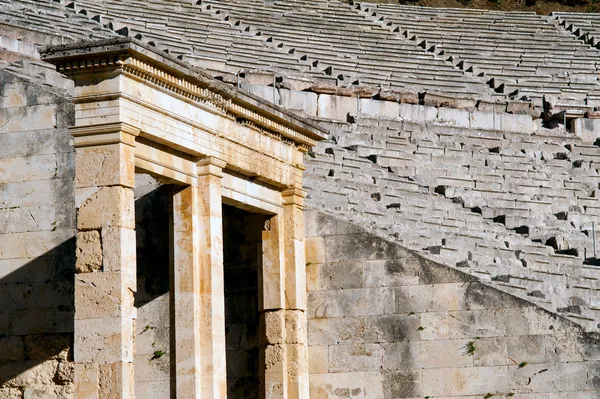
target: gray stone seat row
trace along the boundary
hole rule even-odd
[[[480,73],[497,81],[512,80],[510,87],[492,86],[508,95],[515,95],[517,99],[522,97],[521,89],[536,97],[536,87],[531,87],[527,81],[520,82],[514,74],[504,75],[504,71],[497,64],[528,67],[542,74],[564,75],[567,71],[589,76],[588,86],[598,86],[598,82],[593,81],[592,74],[600,71],[597,60],[600,53],[586,44],[581,40],[553,25],[548,17],[522,13],[481,11],[476,13],[465,11],[383,4],[360,3],[357,7],[375,23],[379,23],[425,47],[447,58],[452,57],[452,62],[456,65],[462,65],[463,70],[473,66],[473,72]],[[567,97],[570,92],[563,92],[559,81],[547,81],[537,95],[537,98],[551,90]],[[486,65],[494,67],[489,70]]]
[[[434,69],[438,76],[451,76],[455,83],[445,86],[450,93],[472,92],[487,95],[492,94],[482,81],[473,78],[443,61],[416,47],[409,42],[396,37],[390,32],[376,25],[346,4],[335,2],[319,2],[315,1],[297,2],[278,1],[272,6],[260,1],[208,1],[203,2],[203,6],[231,21],[238,21],[260,35],[282,43],[311,58],[319,61],[317,68],[333,67],[333,73],[354,76],[358,80],[376,84],[393,84],[394,80],[388,75],[381,73],[383,59],[390,70],[399,73],[413,72],[417,74],[419,70]],[[405,77],[398,87],[412,87],[422,89],[438,87],[436,80],[432,79],[430,83],[423,79],[409,79]],[[466,85],[471,86],[466,90],[460,89]],[[421,56],[415,57],[417,51],[421,51]],[[348,59],[361,61],[354,64]],[[282,24],[286,29],[281,29]]]
[[[65,42],[84,39],[100,39],[117,35],[116,33],[104,28],[99,24],[92,21],[86,21],[86,23],[82,23],[83,18],[76,14],[74,10],[66,8],[54,2],[44,2],[44,7],[38,7],[39,2],[33,2],[9,0],[2,3],[2,11],[0,14],[0,22],[7,24],[11,24],[28,30],[42,32],[55,37],[60,37]]]
[[[522,291],[521,295],[538,292],[552,293],[548,289],[548,281],[564,283],[565,278],[571,282],[571,295],[588,304],[595,292],[592,288],[597,282],[598,270],[582,266],[583,254],[560,253],[566,243],[581,248],[590,248],[590,239],[575,222],[585,213],[578,200],[595,204],[597,200],[590,196],[593,184],[598,182],[598,170],[590,170],[584,174],[578,174],[580,168],[570,169],[561,164],[563,174],[556,176],[546,168],[553,168],[553,163],[540,160],[542,155],[570,152],[571,160],[578,156],[577,139],[511,135],[509,139],[499,132],[475,132],[465,129],[444,127],[449,140],[438,143],[431,134],[443,130],[431,126],[418,130],[418,124],[405,122],[401,129],[373,128],[371,136],[361,133],[360,125],[349,131],[335,133],[336,142],[323,143],[308,161],[308,186],[312,187],[310,204],[333,200],[339,213],[388,235],[394,235],[405,244],[468,270],[479,277],[504,285],[507,290]],[[591,325],[595,310],[582,305],[577,313],[563,312],[584,325]],[[570,309],[567,304],[549,294],[541,300],[548,309]],[[502,151],[478,155],[476,148],[483,149],[485,143],[499,145]],[[477,165],[477,176],[457,165]],[[595,146],[582,146],[580,150],[594,156]],[[439,182],[446,187],[444,194],[432,192]],[[438,152],[451,147],[454,155],[446,158]],[[455,146],[472,139],[471,150]],[[486,165],[487,154],[498,160]],[[453,172],[451,177],[442,174],[450,168]],[[456,201],[457,190],[461,190],[460,201]],[[493,190],[492,184],[499,184],[498,190]],[[565,215],[558,217],[553,214],[561,212]],[[505,167],[497,167],[500,160]],[[573,183],[565,188],[566,181]],[[457,155],[462,153],[463,161]]]
[[[101,2],[90,0],[76,2],[76,9],[102,15],[104,22],[113,22],[117,27],[126,26],[130,29],[129,36],[140,36],[145,41],[155,43],[159,48],[164,49],[196,65],[215,71],[220,69],[233,74],[244,68],[267,68],[305,73],[314,73],[306,63],[299,60],[299,56],[291,56],[284,51],[265,44],[262,38],[250,36],[240,39],[239,30],[232,28],[229,24],[201,11],[200,7],[184,3],[165,4],[160,2],[149,5],[140,1],[140,7],[124,7],[120,1]]]

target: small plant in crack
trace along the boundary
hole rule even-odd
[[[520,369],[526,366],[527,366],[528,363],[524,361],[518,364],[518,368]]]
[[[146,325],[142,331],[141,331],[140,335],[154,328],[149,325]]]
[[[467,355],[472,356],[473,356],[476,349],[475,343],[474,341],[470,341],[465,345],[466,353]]]
[[[151,359],[152,360],[154,360],[159,359],[165,355],[165,352],[162,350],[155,350]]]

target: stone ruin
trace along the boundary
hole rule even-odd
[[[371,399],[461,398],[600,399],[600,239],[600,35],[600,14],[562,13],[541,16],[534,13],[432,8],[331,0],[152,0],[0,0],[0,399],[126,398]]]

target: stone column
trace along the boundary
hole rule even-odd
[[[199,198],[197,186],[188,186],[184,188],[176,187],[173,198],[173,246],[174,260],[173,283],[175,347],[176,393],[176,398],[201,398],[201,373],[200,308],[200,250],[201,246],[199,228]]]
[[[301,399],[309,397],[308,373],[307,340],[306,297],[306,273],[304,235],[304,217],[303,200],[306,195],[306,191],[296,188],[292,188],[283,192],[284,244],[285,283],[285,317],[288,387],[288,399]]]
[[[126,124],[115,123],[107,125],[76,127],[71,129],[76,150],[76,172],[75,176],[77,219],[75,294],[75,329],[74,333],[75,395],[76,399],[119,398],[134,398],[134,373],[133,364],[136,310],[134,306],[134,293],[136,289],[136,255],[134,197],[134,145],[138,130]]]
[[[222,227],[222,170],[227,164],[223,161],[212,157],[208,157],[198,163],[198,194],[199,236],[200,304],[201,380],[203,399],[225,399],[227,395],[226,370],[225,311],[224,298],[223,240]]]
[[[260,345],[261,349],[260,360],[261,392],[259,397],[267,399],[276,399],[287,398],[287,372],[285,338],[285,312],[284,308],[285,298],[285,283],[283,249],[283,230],[282,215],[275,215],[266,221],[265,228],[262,233],[263,261],[261,277],[261,289],[262,293],[259,303],[259,308],[261,312],[261,334]]]

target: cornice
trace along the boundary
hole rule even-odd
[[[197,70],[188,65],[180,65],[181,61],[172,59],[166,55],[152,53],[157,51],[129,38],[116,39],[48,47],[41,51],[43,59],[56,65],[58,71],[67,75],[74,75],[114,69],[133,76],[140,80],[159,86],[163,89],[196,102],[210,104],[223,113],[242,124],[296,146],[301,151],[305,152],[319,140],[326,138],[324,130],[272,104],[213,79],[202,71]]]

